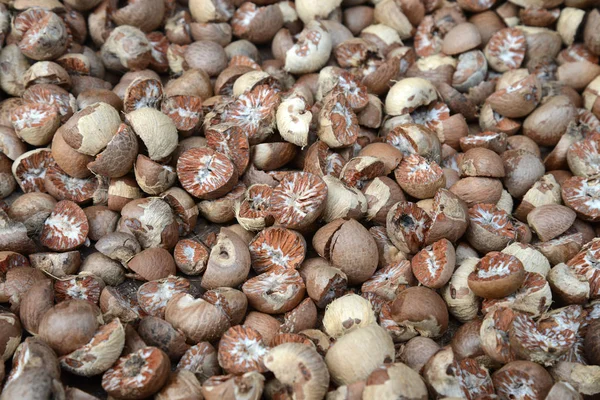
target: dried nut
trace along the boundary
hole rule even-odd
[[[189,348],[184,354],[177,365],[177,370],[180,371],[184,370],[192,372],[201,384],[210,377],[220,373],[220,368],[217,359],[217,352],[211,344],[207,342],[201,342]]]
[[[202,287],[206,289],[213,289],[219,287],[236,287],[243,283],[246,279],[250,270],[251,262],[251,255],[248,249],[248,245],[236,234],[232,231],[226,228],[222,228],[210,253],[206,269],[201,282]]]
[[[404,158],[394,173],[396,180],[402,189],[408,194],[419,199],[424,199],[433,197],[437,190],[445,186],[445,176],[441,168],[433,161],[430,162],[424,158],[416,154],[412,154]]]
[[[182,272],[188,275],[199,275],[205,271],[209,255],[208,249],[201,242],[191,239],[182,239],[176,244],[174,251],[174,258],[178,269]]]
[[[22,329],[19,319],[16,315],[9,312],[0,313],[0,353],[1,359],[5,362],[12,357],[17,347],[21,341],[21,333]]]
[[[217,307],[202,299],[194,299],[190,294],[177,294],[168,302],[165,312],[165,320],[173,325],[174,328],[182,331],[190,343],[197,343],[203,341],[212,341],[218,339],[230,326],[227,316]]]
[[[12,220],[23,223],[27,229],[27,233],[31,234],[41,231],[44,222],[48,217],[56,205],[56,200],[48,194],[36,192],[25,193],[16,199],[11,205],[8,211],[8,215]]]
[[[515,229],[506,212],[498,209],[496,206],[489,204],[478,204],[469,209],[469,216],[470,224],[466,234],[466,238],[473,247],[483,253],[502,250],[508,243],[514,240],[516,234]]]
[[[298,272],[292,269],[286,269],[279,266],[275,266],[267,272],[247,280],[242,287],[243,292],[248,298],[248,303],[258,311],[271,314],[275,314],[290,311],[302,301],[305,293],[305,286],[303,281]]]
[[[117,230],[133,234],[141,246],[144,248],[160,247],[170,249],[174,247],[178,238],[178,226],[173,214],[172,210],[166,201],[156,197],[145,198],[133,200],[126,204],[121,211],[121,218]]]
[[[118,359],[116,363],[102,375],[102,388],[112,396],[119,398],[124,398],[139,399],[148,397],[159,391],[164,385],[169,377],[170,369],[170,362],[166,354],[162,351],[155,347],[147,347]]]
[[[385,110],[388,115],[400,115],[412,112],[422,106],[428,105],[437,99],[437,92],[434,86],[428,81],[421,78],[405,78],[394,84],[387,95],[385,103]]]
[[[425,287],[418,286],[409,288],[399,293],[391,305],[391,316],[401,329],[403,339],[407,340],[420,334],[422,336],[436,338],[444,334],[448,326],[448,313],[447,308],[442,298],[432,290]]]
[[[101,57],[103,62],[107,69],[117,72],[125,72],[130,69],[139,70],[143,69],[148,66],[151,60],[151,55],[152,47],[146,35],[139,29],[133,26],[125,25],[116,28],[109,34],[101,48]]]
[[[468,281],[469,288],[478,296],[486,298],[500,298],[505,297],[513,293],[521,286],[525,279],[525,270],[520,260],[515,257],[505,253],[495,252],[491,252],[482,258],[476,266],[474,271],[469,274]]]
[[[171,360],[178,360],[187,351],[189,347],[186,343],[186,338],[181,332],[175,329],[169,322],[157,317],[148,316],[141,320],[137,329],[140,336],[147,345],[156,347],[162,350]]]
[[[422,247],[424,243],[426,233],[431,224],[431,219],[426,212],[413,203],[407,202],[399,202],[394,205],[388,213],[386,224],[386,228],[388,236],[392,243],[402,252],[413,254],[417,253]]]
[[[219,364],[225,371],[230,373],[241,374],[252,371],[265,372],[266,370],[263,361],[268,351],[268,349],[263,342],[260,333],[253,329],[239,325],[230,328],[224,333],[220,340],[218,350],[218,356]]]
[[[87,167],[91,172],[113,178],[119,177],[123,176],[131,170],[136,156],[138,152],[138,142],[136,137],[131,128],[125,124],[121,123],[115,133],[107,144],[105,149],[96,156],[94,161],[90,162]]]
[[[354,187],[350,187],[345,184],[341,180],[330,175],[324,175],[323,180],[327,186],[327,190],[328,194],[325,207],[322,216],[323,221],[328,222],[341,218],[352,218],[359,219],[363,217],[367,211],[368,203],[364,194],[358,189]],[[399,187],[392,181],[400,191]]]
[[[322,107],[319,114],[318,125],[318,136],[320,140],[324,142],[331,148],[347,147],[355,143],[359,133],[357,117],[343,93],[339,91],[333,91],[324,98]]]
[[[99,239],[95,246],[98,251],[111,259],[126,263],[134,256],[142,250],[139,243],[133,235],[122,232],[112,232]]]
[[[173,257],[168,251],[163,248],[149,248],[144,250],[143,250],[131,258],[127,263],[127,267],[135,273],[137,279],[151,281],[158,279],[165,278],[176,273],[176,266]]]
[[[233,400],[239,398],[246,398],[250,400],[260,400],[263,392],[264,384],[265,379],[263,375],[255,371],[239,375],[215,375],[205,381],[202,387],[202,394],[206,400],[217,400],[222,399]]]
[[[71,201],[65,200],[57,203],[54,209],[48,218],[44,223],[41,235],[41,243],[52,250],[61,251],[71,250],[83,244],[87,237],[89,227],[87,218],[81,208]]]
[[[37,282],[22,296],[19,309],[19,318],[24,329],[33,335],[38,334],[39,324],[44,315],[54,304],[54,292],[52,282],[53,281],[45,279]]]
[[[440,350],[440,346],[432,339],[424,337],[418,336],[409,340],[404,346],[400,355],[399,360],[415,371],[419,373],[421,372],[424,366],[432,356]]]
[[[94,156],[104,149],[116,133],[121,122],[119,114],[116,109],[106,103],[99,102],[89,106],[73,115],[61,129],[63,140],[70,146],[81,153]]]
[[[191,398],[201,398],[202,395],[201,390],[201,384],[191,371],[184,370],[179,370],[173,373],[172,373],[167,382],[159,392],[155,394],[155,399],[160,400],[166,400],[183,399],[187,397],[194,396]]]
[[[487,100],[493,110],[503,116],[510,118],[520,118],[526,116],[534,110],[540,101],[542,94],[542,90],[541,83],[536,75],[532,74],[527,77],[512,84],[505,88],[499,89],[490,96]]]
[[[287,228],[300,230],[309,226],[320,216],[326,205],[327,192],[327,188],[323,180],[317,176],[313,174],[305,172],[292,172],[285,175],[279,183],[273,190],[270,200],[270,211],[277,223]]]
[[[236,185],[238,174],[234,164],[224,155],[209,148],[193,148],[183,153],[179,158],[177,165],[177,174],[183,186],[188,192],[197,197],[205,199],[212,199],[220,197],[228,192]]]
[[[319,308],[324,308],[335,299],[339,297],[346,292],[347,286],[347,276],[339,269],[331,266],[325,259],[319,258],[312,258],[305,261],[302,265],[299,271],[305,283],[308,296],[314,301]]]
[[[504,28],[493,34],[485,47],[484,52],[489,65],[495,70],[499,72],[504,72],[513,69],[519,68],[524,59],[527,46],[525,36],[522,31],[516,28]]]
[[[318,230],[313,238],[313,245],[315,249],[321,256],[331,260],[332,264],[338,268],[347,275],[349,284],[361,283],[368,279],[373,273],[377,267],[378,261],[378,253],[376,244],[373,238],[369,233],[367,229],[355,220],[335,220]],[[353,253],[359,249],[358,253]]]
[[[285,65],[284,69],[288,72],[295,74],[304,74],[320,70],[326,63],[330,56],[333,45],[331,35],[321,23],[316,21],[311,21],[306,23],[305,27],[299,35],[298,40],[285,54]]]
[[[546,277],[550,269],[550,264],[545,256],[540,252],[531,246],[519,243],[513,243],[502,250],[502,253],[508,254],[514,256],[520,260],[527,272],[533,272]]]
[[[598,393],[599,389],[598,384],[598,376],[600,373],[600,368],[595,365],[585,365],[575,362],[559,361],[557,365],[551,368],[550,372],[556,380],[568,383],[580,393],[583,394],[593,394]]]
[[[573,223],[576,217],[576,213],[568,207],[556,204],[547,204],[535,208],[528,214],[527,219],[529,225],[537,235],[541,241],[548,241],[558,236],[566,231]]]
[[[331,375],[331,379],[339,385],[347,385],[361,380],[365,380],[375,369],[383,363],[389,362],[394,359],[394,348],[392,339],[384,329],[377,325],[373,324],[363,328],[357,329],[345,335],[338,339],[334,346],[329,349],[325,357],[325,361]]]
[[[119,262],[113,260],[101,253],[95,252],[86,257],[81,267],[80,272],[86,272],[94,275],[103,280],[106,285],[116,286],[122,283],[125,278],[125,270]],[[78,258],[79,256],[79,252],[74,252]],[[72,275],[74,272],[70,272]]]
[[[551,204],[561,204],[561,193],[560,186],[552,174],[548,174],[543,176],[531,187],[523,197],[520,205],[516,209],[514,213],[515,217],[522,221],[526,221],[527,215],[536,207]]]
[[[327,307],[323,319],[323,325],[327,334],[334,338],[338,338],[354,330],[376,323],[375,315],[369,301],[360,296],[354,294],[350,294],[339,298],[330,303]]]
[[[105,371],[116,362],[123,349],[125,342],[125,330],[119,320],[116,319],[111,322],[99,328],[89,343],[71,353],[61,357],[59,360],[62,368],[74,374],[82,376],[90,376],[97,375]]]
[[[507,150],[502,155],[506,175],[503,181],[506,188],[511,195],[516,198],[520,198],[544,175],[545,169],[541,160],[533,154],[525,150]]]
[[[452,244],[446,239],[442,239],[426,247],[414,256],[411,261],[412,270],[417,280],[423,285],[430,288],[438,289],[444,286],[450,279],[454,271],[455,263],[455,250]]]
[[[301,395],[307,399],[322,399],[327,392],[329,384],[329,373],[326,364],[318,353],[310,347],[299,343],[286,343],[275,347],[266,354],[264,358],[265,366],[274,373],[276,378],[292,392],[294,396]]]
[[[29,144],[36,146],[41,146],[49,143],[60,124],[60,115],[55,107],[49,104],[37,103],[26,103],[13,109],[11,115],[12,127],[19,138]]]
[[[50,60],[58,57],[66,51],[69,43],[68,29],[65,23],[58,15],[53,12],[38,8],[33,7],[17,15],[14,19],[13,23],[15,39],[18,42],[19,48],[25,56],[35,60]]]
[[[463,53],[467,51],[475,49],[481,45],[481,37],[479,31],[476,26],[468,22],[464,22],[455,26],[445,35],[442,47],[443,54],[454,55]]]
[[[150,159],[158,161],[167,157],[174,151],[177,146],[178,139],[176,126],[170,118],[156,109],[146,107],[135,110],[125,115],[125,120],[131,126],[136,135],[140,137],[147,149]]]
[[[556,145],[561,137],[565,132],[570,122],[575,121],[577,114],[576,108],[568,98],[564,96],[554,96],[540,106],[526,118],[523,124],[523,134],[531,138],[540,146],[552,146]]]
[[[544,398],[551,388],[553,384],[552,376],[541,366],[532,362],[526,361],[512,361],[493,374],[492,379],[498,393],[507,397],[516,395],[524,385],[528,385],[533,395],[538,398]]]
[[[47,343],[60,355],[68,354],[85,345],[92,339],[102,319],[99,308],[86,300],[66,300],[56,305],[45,313],[39,324],[39,337]]]

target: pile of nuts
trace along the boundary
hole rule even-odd
[[[0,357],[1,399],[299,400],[475,399],[570,400],[600,397],[600,0],[61,0],[0,0]]]

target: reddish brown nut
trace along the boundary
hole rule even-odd
[[[445,186],[445,177],[441,168],[434,161],[430,162],[424,158],[416,154],[412,154],[407,157],[405,157],[395,171],[396,180],[403,190],[410,195],[419,199],[432,198],[438,189]]]
[[[475,270],[469,274],[468,283],[470,288],[476,295],[486,298],[500,298],[505,297],[513,293],[521,286],[525,279],[525,271],[520,260],[513,256],[504,253],[496,252],[491,252],[482,258],[476,266]]]
[[[200,198],[211,199],[220,197],[228,192],[234,187],[237,182],[238,174],[234,165],[226,156],[209,148],[195,148],[184,152],[180,157],[177,163],[177,174],[184,188],[193,195]]]
[[[97,305],[101,292],[105,285],[103,280],[93,275],[85,273],[81,274],[72,276],[67,276],[55,282],[54,287],[56,301],[61,302],[66,300],[75,299],[85,300]]]
[[[102,320],[100,309],[92,303],[82,300],[68,300],[58,304],[46,312],[40,322],[39,327],[39,337],[47,343],[60,355],[64,355],[70,353],[78,348],[87,344],[92,338]]]
[[[417,285],[417,283],[410,264],[407,260],[403,260],[396,263],[392,263],[375,272],[373,277],[363,283],[360,290],[364,293],[374,293],[389,301],[393,300],[397,294],[409,287]]]
[[[92,199],[99,186],[99,180],[92,178],[88,178],[80,179],[71,177],[56,164],[47,168],[44,180],[44,184],[46,191],[58,200],[69,200],[79,204],[85,203]]]
[[[484,50],[488,62],[492,68],[499,72],[504,72],[513,69],[519,68],[524,59],[526,48],[526,43],[525,36],[522,31],[516,28],[505,28],[492,35]]]
[[[243,284],[242,289],[248,298],[249,304],[256,309],[261,312],[272,314],[280,313],[290,311],[300,303],[305,293],[305,286],[298,272],[294,270],[285,269],[277,266],[258,276],[248,280]]]
[[[594,239],[583,247],[582,250],[573,257],[567,262],[567,266],[578,275],[585,277],[589,283],[590,287],[590,294],[592,298],[596,297],[600,291],[600,286],[599,284],[600,276],[594,267],[593,264],[597,258],[598,251],[600,250],[600,241]]]
[[[165,384],[169,376],[170,362],[167,355],[161,350],[155,347],[146,347],[119,359],[112,367],[103,374],[102,381],[102,388],[112,396],[126,398],[138,399],[147,397],[159,391],[161,387]]]
[[[41,235],[41,243],[45,246],[53,250],[62,251],[74,249],[84,243],[87,237],[89,229],[88,221],[86,216],[79,206],[70,201],[65,200],[56,204],[54,209],[44,224]]]
[[[182,239],[176,244],[174,251],[174,258],[178,269],[182,272],[188,275],[198,275],[204,272],[209,258],[209,252],[205,245],[198,241],[191,239]]]
[[[270,210],[277,223],[285,227],[292,229],[302,229],[307,227],[313,223],[321,214],[325,206],[325,200],[327,196],[327,187],[321,178],[310,173],[304,172],[294,172],[285,175],[277,187],[274,188],[270,200]]]
[[[333,91],[324,98],[322,107],[319,114],[318,137],[331,148],[346,147],[355,143],[358,136],[358,121],[345,96],[341,92]]]
[[[420,283],[429,288],[438,289],[445,285],[450,279],[454,271],[455,263],[455,251],[452,243],[446,239],[442,239],[426,247],[414,256],[411,261],[412,270],[416,278]]]
[[[446,305],[441,297],[432,290],[424,287],[417,286],[405,290],[399,293],[391,305],[392,317],[404,331],[403,337],[409,339],[418,335],[435,338],[439,337],[445,333],[448,327],[448,313]]]
[[[253,269],[259,274],[267,271],[274,266],[278,265],[288,269],[295,269],[303,262],[306,251],[306,244],[303,236],[296,232],[282,228],[276,227],[272,227],[259,232],[249,245],[251,259]]]
[[[600,220],[600,213],[595,205],[597,196],[599,195],[598,190],[600,183],[596,178],[571,177],[562,184],[562,198],[565,204],[577,213],[579,217],[587,221],[592,221],[594,222]]]

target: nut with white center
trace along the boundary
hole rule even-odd
[[[438,289],[445,285],[450,279],[454,271],[455,263],[455,250],[451,242],[446,239],[442,239],[426,247],[414,256],[411,261],[412,269],[415,276],[420,283],[430,288]]]
[[[562,198],[565,204],[577,213],[578,216],[584,220],[595,222],[600,220],[600,182],[596,177],[588,178],[575,176],[568,179],[562,184]]]
[[[205,199],[212,199],[220,197],[228,192],[237,183],[238,175],[236,168],[229,158],[224,155],[209,148],[193,148],[184,152],[179,158],[177,164],[177,174],[182,185],[188,192],[197,197]]]
[[[496,308],[504,307],[508,307],[516,311],[524,312],[534,317],[544,314],[549,308],[552,302],[553,293],[549,284],[544,277],[537,273],[526,272],[524,281],[517,291],[506,297],[498,299],[483,299],[481,308],[483,313],[487,313]]]
[[[543,399],[550,390],[553,384],[553,380],[550,374],[541,365],[528,361],[511,361],[493,374],[492,377],[493,383],[497,393],[506,398],[515,397],[537,399]]]
[[[102,378],[102,388],[112,396],[116,397],[137,399],[150,396],[157,392],[166,382],[169,376],[170,362],[166,354],[162,351],[155,347],[146,347],[135,352],[120,358],[110,369],[105,372]]]
[[[253,371],[266,372],[266,368],[263,361],[268,351],[268,347],[263,342],[261,334],[252,328],[239,325],[230,328],[224,333],[219,342],[218,351],[218,358],[219,364],[227,373],[236,374],[241,374]]]
[[[182,293],[188,293],[190,290],[190,282],[186,279],[181,277],[169,276],[169,277],[144,283],[139,288],[137,292],[137,300],[141,309],[149,315],[164,318],[164,314],[167,303],[175,294]]]
[[[483,257],[477,265],[474,271],[469,274],[468,282],[470,289],[477,295],[489,299],[500,298],[505,297],[515,292],[522,284],[525,278],[525,271],[523,265],[520,260],[515,257],[505,253],[495,252],[490,252]]]
[[[386,222],[386,228],[388,236],[392,243],[402,252],[413,254],[417,253],[422,247],[425,241],[426,235],[431,225],[431,219],[426,212],[414,203],[401,201],[397,203],[389,210]]]
[[[326,143],[331,148],[347,147],[352,145],[356,142],[359,132],[358,120],[344,94],[338,91],[333,91],[324,98],[322,107],[319,114],[318,121],[318,133],[319,139]]]
[[[209,255],[209,252],[205,245],[198,241],[191,239],[181,239],[176,245],[174,251],[174,258],[178,269],[182,272],[188,275],[200,275],[206,268]]]
[[[26,103],[13,109],[11,115],[12,126],[17,136],[27,143],[36,146],[41,146],[49,143],[60,124],[60,115],[55,106],[49,104],[39,103]]]
[[[483,252],[500,251],[516,238],[516,233],[515,228],[508,215],[505,211],[498,209],[494,204],[477,204],[469,209],[469,227],[466,233],[466,240],[477,250]]]
[[[484,51],[487,60],[490,66],[495,70],[499,72],[504,72],[513,69],[519,68],[524,59],[527,46],[524,33],[519,28],[504,28],[494,34],[490,39],[486,45]]]
[[[410,195],[419,199],[423,199],[432,198],[439,189],[444,187],[446,182],[443,171],[436,162],[428,160],[416,154],[412,154],[404,158],[394,173],[396,180],[402,189]]]
[[[274,266],[281,266],[287,269],[295,269],[303,262],[306,252],[306,243],[304,237],[300,234],[294,231],[279,227],[272,227],[260,231],[254,238],[249,246],[250,254],[252,261],[252,268],[259,274],[267,271]]]
[[[74,249],[83,244],[87,237],[89,227],[86,215],[78,205],[68,200],[64,200],[57,203],[53,211],[44,223],[41,234],[40,240],[43,245],[55,251],[65,251]]]
[[[220,369],[217,358],[217,352],[211,344],[207,342],[202,342],[190,347],[184,354],[177,365],[177,370],[186,370],[192,372],[201,384],[210,377],[220,373]]]
[[[287,312],[291,310],[301,302],[305,293],[305,285],[300,275],[296,270],[288,269],[278,266],[274,266],[269,271],[248,280],[242,285],[242,290],[247,297],[249,305],[261,312],[272,314],[277,314]]]
[[[273,190],[270,200],[270,210],[277,223],[287,228],[300,230],[309,226],[319,217],[325,208],[327,195],[327,187],[324,181],[316,175],[306,172],[292,172],[285,175],[278,185]]]

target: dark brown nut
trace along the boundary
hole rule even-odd
[[[45,313],[39,324],[39,337],[47,343],[60,355],[65,355],[88,343],[92,338],[102,320],[102,316],[98,307],[87,301],[83,300],[66,300],[56,305]]]
[[[442,298],[434,291],[424,287],[419,286],[409,288],[399,293],[391,305],[391,315],[393,319],[403,331],[402,336],[405,341],[418,335],[426,337],[437,338],[444,334],[448,327],[448,312],[447,307]]]
[[[156,317],[148,316],[141,320],[137,329],[139,334],[146,344],[157,347],[166,353],[169,358],[173,360],[178,360],[187,351],[189,347],[186,343],[185,336],[173,328],[168,322]]]

